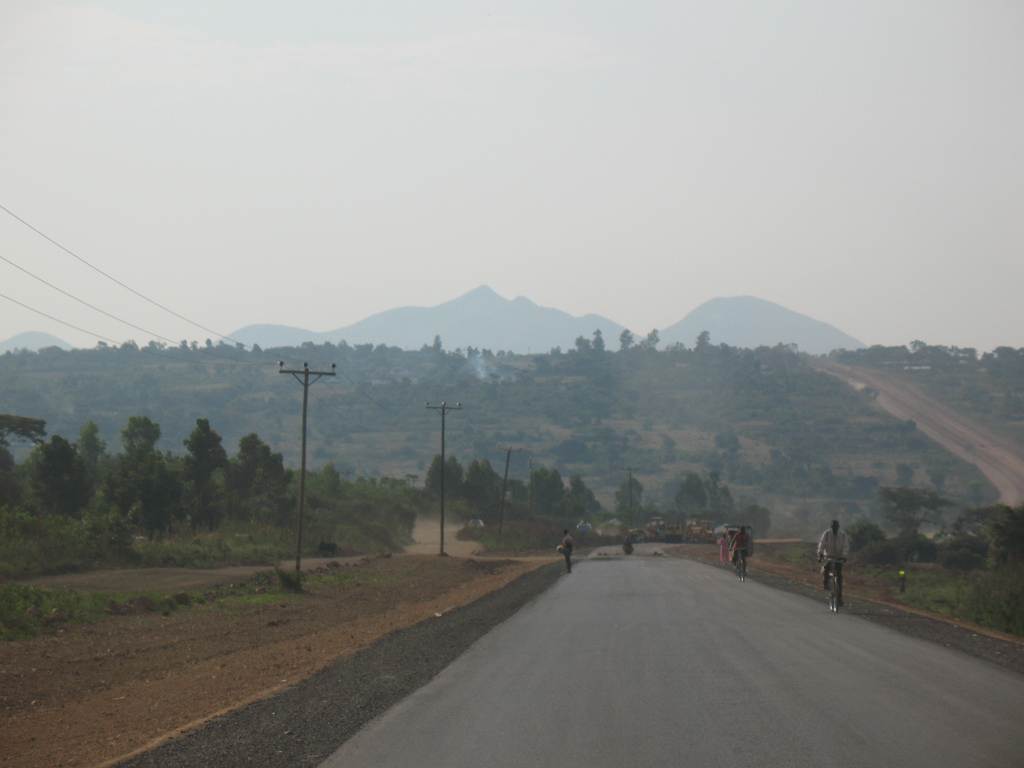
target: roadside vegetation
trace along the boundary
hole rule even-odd
[[[152,590],[83,592],[66,588],[39,588],[10,581],[0,584],[0,641],[27,639],[42,633],[50,633],[116,616],[157,614],[166,616],[181,610],[243,610],[256,605],[299,599],[324,587],[358,587],[374,584],[388,584],[408,574],[382,575],[338,567],[326,567],[299,574],[292,570],[280,568],[267,569],[218,587],[165,593]]]
[[[853,532],[860,568],[884,581],[901,568],[914,576],[898,599],[1019,633],[1021,620],[1020,557],[1007,542],[1024,539],[1017,510],[993,506],[995,492],[978,470],[927,439],[912,422],[895,419],[876,408],[871,391],[858,393],[788,346],[750,350],[712,344],[705,332],[691,349],[678,344],[659,351],[656,331],[640,341],[624,331],[613,353],[598,330],[569,349],[522,356],[473,348],[445,351],[439,339],[418,351],[340,343],[264,352],[214,344],[99,346],[93,350],[18,352],[0,356],[5,415],[0,413],[0,581],[99,568],[274,566],[295,554],[301,479],[295,468],[300,427],[294,381],[276,374],[281,357],[338,362],[341,376],[321,383],[309,428],[310,467],[304,479],[303,557],[402,552],[418,517],[436,513],[442,486],[449,520],[480,523],[461,532],[493,552],[549,551],[568,527],[581,547],[616,542],[621,533],[659,516],[672,526],[690,520],[751,525],[759,538],[807,536],[836,516]],[[1001,349],[985,354],[914,344],[831,354],[837,362],[879,366],[985,418],[1011,436],[1024,437],[1024,350]],[[89,607],[61,607],[69,598],[15,592],[9,603],[75,616]],[[424,402],[463,402],[447,421],[448,452],[442,466],[435,415]]]
[[[877,524],[862,521],[850,527],[851,555],[845,574],[849,585],[866,596],[903,603],[909,606],[970,621],[982,626],[1024,637],[1024,505],[1017,507],[995,506],[964,511],[947,527],[930,539],[909,528],[889,537]],[[816,543],[800,542],[762,556],[816,574]]]

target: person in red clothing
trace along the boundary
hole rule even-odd
[[[738,560],[742,558],[745,563],[751,543],[751,539],[745,525],[741,525],[738,531],[733,534],[730,543],[730,549],[732,553],[731,559],[735,567]]]

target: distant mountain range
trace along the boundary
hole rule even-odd
[[[232,340],[265,348],[300,346],[303,342],[387,345],[414,350],[433,343],[438,336],[445,350],[470,347],[518,353],[545,353],[554,348],[573,349],[578,336],[591,340],[596,329],[600,330],[608,350],[618,350],[620,335],[627,327],[594,313],[576,317],[557,309],[541,307],[524,297],[506,300],[485,285],[435,307],[401,307],[378,313],[347,327],[321,333],[282,325],[248,325],[229,335]],[[838,348],[855,349],[865,344],[827,324],[753,296],[710,299],[671,327],[659,329],[660,349],[677,342],[691,348],[702,331],[709,331],[713,345],[723,343],[742,348],[794,343],[802,351],[818,355]],[[15,348],[35,349],[53,345],[69,348],[64,342],[46,334],[22,334],[0,344],[0,353]],[[649,330],[630,329],[640,342]]]
[[[25,332],[14,336],[5,341],[0,343],[0,354],[19,349],[24,349],[35,351],[43,348],[55,346],[65,350],[71,350],[72,346],[59,338],[46,333],[38,332]]]

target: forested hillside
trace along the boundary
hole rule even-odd
[[[822,516],[835,513],[874,515],[878,487],[897,484],[929,487],[966,506],[992,500],[992,489],[976,469],[939,448],[914,428],[879,411],[867,397],[807,365],[805,357],[785,346],[748,350],[712,344],[704,334],[693,348],[657,349],[657,334],[612,352],[599,334],[578,340],[573,350],[518,356],[475,349],[446,351],[440,339],[418,351],[340,343],[251,351],[224,345],[134,346],[8,353],[0,357],[0,413],[45,420],[47,433],[75,441],[88,421],[113,449],[132,416],[144,416],[161,427],[157,449],[181,455],[198,419],[206,419],[232,455],[244,436],[255,434],[292,467],[298,467],[303,388],[293,375],[279,373],[278,361],[295,370],[307,362],[313,371],[337,371],[314,382],[309,389],[309,462],[312,469],[331,463],[341,476],[390,477],[422,484],[431,461],[440,449],[440,417],[427,404],[462,404],[446,417],[446,451],[464,464],[485,459],[501,470],[507,455],[511,478],[526,479],[531,468],[557,468],[565,479],[578,473],[606,509],[613,508],[629,471],[637,482],[633,504],[674,511],[685,503],[679,486],[690,473],[726,485],[736,507],[756,503],[772,509],[776,528],[814,529]],[[968,398],[980,361],[956,367],[958,386]],[[1001,411],[1019,410],[1020,394],[1004,385]],[[1000,382],[990,362],[985,374],[986,390]],[[12,445],[21,460],[29,446]],[[867,350],[857,360],[872,361]]]

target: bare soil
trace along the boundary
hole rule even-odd
[[[233,609],[194,606],[166,615],[144,611],[82,626],[66,625],[45,636],[0,645],[0,767],[105,766],[214,717],[293,685],[399,629],[443,615],[503,586],[553,559],[511,560],[440,557],[435,554],[369,558],[327,565],[326,570],[348,576],[345,583],[309,587],[307,594],[273,598],[270,602],[241,602]],[[243,574],[232,573],[163,573],[169,592],[204,581],[204,586],[237,579]],[[122,586],[126,579],[136,588],[157,586],[159,572],[80,576],[80,583]]]
[[[979,469],[1000,492],[999,502],[1014,506],[1024,501],[1024,459],[1018,445],[992,431],[972,418],[949,407],[910,384],[878,370],[820,362],[814,364],[820,369],[845,381],[857,389],[871,388],[877,392],[877,404],[897,418],[913,420],[923,433],[963,460],[975,464]]]

